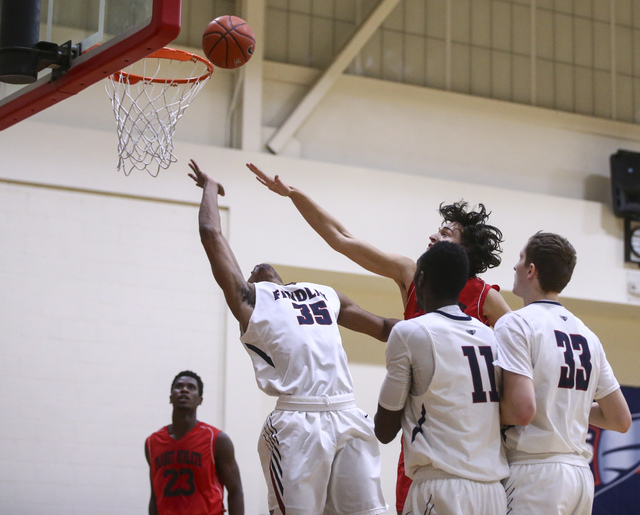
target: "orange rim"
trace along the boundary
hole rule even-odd
[[[211,76],[214,69],[213,64],[205,58],[195,54],[181,50],[164,47],[149,55],[145,58],[153,58],[183,61],[199,61],[207,67],[207,71],[202,75],[197,77],[181,78],[153,78],[122,71],[115,72],[112,76],[114,80],[119,81],[121,77],[128,78],[128,83],[133,84],[142,81],[153,83],[161,83],[184,84],[202,81]]]

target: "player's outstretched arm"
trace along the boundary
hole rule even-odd
[[[500,401],[500,420],[502,424],[526,426],[533,420],[537,409],[533,381],[528,377],[505,370],[503,370],[503,392]]]
[[[627,432],[631,425],[632,419],[628,405],[622,393],[621,389],[619,389],[593,403],[589,417],[589,423],[594,426],[623,433]]]
[[[393,327],[399,321],[398,319],[386,318],[375,315],[365,310],[359,306],[349,298],[340,292],[335,292],[338,294],[341,304],[341,308],[338,317],[338,324],[351,330],[369,335],[381,341],[386,342]]]
[[[278,175],[271,177],[250,162],[246,166],[255,174],[258,181],[272,191],[282,196],[289,197],[302,216],[315,231],[334,249],[370,272],[392,279],[398,284],[405,302],[407,297],[407,292],[415,271],[415,261],[404,256],[384,252],[369,243],[357,238],[350,233],[342,223],[316,203],[307,195],[298,189],[283,182]]]
[[[218,436],[215,447],[215,452],[216,472],[219,479],[227,490],[228,515],[244,515],[244,500],[241,479],[239,469],[235,457],[233,443],[227,434],[221,432]]]
[[[201,241],[208,257],[215,280],[222,289],[229,307],[244,330],[247,326],[255,303],[255,290],[254,285],[247,282],[244,278],[235,256],[222,232],[218,204],[218,195],[224,196],[224,188],[199,169],[195,161],[191,160],[189,165],[193,172],[188,174],[203,191],[199,214],[199,224]]]

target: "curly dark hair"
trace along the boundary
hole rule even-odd
[[[190,377],[196,380],[198,387],[198,391],[200,396],[204,395],[203,394],[203,382],[199,375],[191,370],[185,370],[178,373],[174,378],[171,384],[171,390],[172,390],[178,378],[185,376]]]
[[[487,269],[497,267],[501,262],[500,254],[502,251],[501,244],[504,240],[502,233],[497,227],[487,224],[486,221],[491,213],[487,211],[484,205],[480,203],[477,210],[468,210],[468,202],[461,200],[445,206],[443,202],[439,207],[439,212],[445,222],[456,223],[462,227],[461,246],[466,250],[469,260],[469,278],[484,273]]]

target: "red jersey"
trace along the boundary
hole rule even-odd
[[[483,312],[483,306],[490,289],[500,290],[499,285],[490,285],[476,277],[469,279],[460,294],[458,300],[461,310],[466,314],[482,322],[486,325],[489,325],[488,319]],[[405,320],[417,317],[425,313],[417,305],[417,301],[415,293],[415,288],[412,281],[408,293],[408,300],[405,307],[404,316]]]
[[[477,277],[473,277],[468,280],[460,294],[458,300],[459,306],[464,313],[480,321],[486,325],[490,325],[483,311],[483,306],[490,289],[500,290],[499,286],[495,285],[490,285]],[[396,497],[396,507],[398,511],[402,511],[412,480],[405,475],[404,460],[404,456],[403,449],[401,449],[397,472]],[[412,319],[425,313],[417,305],[414,283],[412,282],[408,291],[408,299],[404,313],[404,319]]]
[[[223,487],[217,477],[215,465],[215,446],[220,429],[198,421],[192,430],[178,440],[174,440],[169,434],[167,425],[147,438],[146,443],[150,464],[151,482],[155,497],[159,515],[222,515],[225,511],[223,503]]]

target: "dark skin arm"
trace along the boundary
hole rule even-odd
[[[227,303],[235,318],[239,321],[243,331],[245,331],[255,304],[255,286],[244,279],[242,272],[233,252],[222,232],[217,195],[224,196],[224,188],[199,169],[195,161],[191,160],[189,165],[193,172],[188,174],[203,191],[199,214],[199,225],[201,241],[210,263],[215,280],[223,291]]]
[[[158,515],[158,513],[156,501],[155,494],[153,490],[153,485],[151,481],[151,474],[150,472],[151,492],[148,510],[149,515]],[[145,440],[145,456],[151,471],[151,467],[149,453]]]
[[[239,469],[235,458],[233,445],[231,439],[225,433],[221,432],[218,436],[216,443],[215,450],[216,472],[218,477],[227,490],[228,515],[244,515],[244,500],[241,479]]]
[[[395,319],[385,318],[375,315],[361,308],[353,301],[340,292],[336,292],[341,302],[341,308],[338,317],[338,324],[348,329],[358,332],[366,334],[381,341],[386,342],[393,327],[399,320]]]
[[[401,423],[403,410],[397,411],[390,411],[379,405],[374,420],[374,428],[377,439],[384,444],[390,443],[401,429]]]

